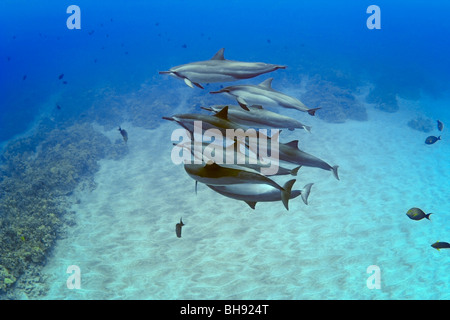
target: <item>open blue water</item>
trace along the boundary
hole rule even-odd
[[[218,287],[224,286],[225,298],[252,299],[276,298],[291,299],[317,298],[384,299],[450,299],[450,250],[436,251],[429,246],[437,240],[450,242],[448,195],[449,155],[445,130],[439,133],[434,125],[437,119],[450,125],[450,19],[450,3],[444,0],[430,1],[330,1],[326,0],[236,1],[171,0],[165,1],[58,1],[32,2],[20,0],[3,0],[0,4],[0,142],[3,148],[12,140],[32,134],[40,121],[50,119],[51,129],[64,129],[80,121],[99,124],[110,139],[119,125],[128,125],[132,132],[140,128],[165,130],[167,139],[154,142],[153,149],[170,147],[170,132],[176,127],[161,120],[161,115],[170,116],[172,111],[188,113],[204,103],[215,102],[207,92],[220,89],[221,83],[209,84],[205,90],[187,88],[182,81],[157,73],[180,64],[209,59],[221,48],[225,48],[225,58],[242,61],[260,61],[288,66],[287,70],[281,70],[246,81],[255,84],[269,77],[274,77],[274,89],[296,93],[308,91],[307,80],[320,78],[361,98],[365,88],[381,87],[398,97],[399,111],[390,114],[366,104],[369,116],[365,121],[358,122],[350,117],[338,124],[320,119],[320,109],[314,120],[294,112],[286,113],[305,122],[312,121],[314,129],[311,136],[289,134],[291,140],[298,139],[325,158],[333,152],[333,144],[343,144],[331,159],[340,165],[344,186],[346,176],[356,175],[359,168],[369,176],[364,180],[354,180],[362,185],[346,189],[330,178],[324,189],[343,193],[322,199],[318,211],[332,205],[334,217],[373,207],[391,213],[394,206],[402,219],[368,219],[375,230],[383,229],[383,224],[388,220],[393,233],[366,238],[366,232],[351,232],[351,221],[339,223],[341,240],[329,237],[319,256],[340,263],[346,271],[337,278],[329,277],[332,273],[314,273],[314,249],[309,252],[311,259],[290,262],[291,271],[286,271],[273,253],[284,243],[275,242],[266,260],[256,258],[254,272],[262,272],[264,264],[273,262],[273,275],[299,275],[291,279],[292,288],[256,282],[255,289],[267,285],[272,294],[246,287],[246,278],[236,282],[236,295],[228,284],[204,281],[205,291],[158,295],[144,294],[133,281],[116,296],[102,295],[98,285],[91,295],[74,296],[66,291],[42,290],[38,293],[21,285],[7,287],[11,298],[15,289],[35,299],[118,298],[170,299],[201,298],[220,298]],[[401,245],[392,245],[397,253],[405,246],[411,256],[389,266],[401,273],[414,272],[406,267],[410,262],[427,265],[420,277],[417,290],[408,291],[415,281],[401,282],[387,276],[382,288],[388,288],[380,296],[365,288],[366,268],[378,261],[364,260],[364,250],[348,248],[350,258],[346,259],[345,248],[338,248],[342,259],[334,259],[336,253],[329,241],[349,243],[378,243],[377,252],[388,254],[379,260],[389,264],[389,257],[395,258],[389,247],[398,240]],[[432,234],[443,238],[426,239],[426,248],[413,252],[415,234],[410,229],[406,240],[399,234],[413,222],[404,215],[410,207],[425,205],[427,211],[436,211]],[[359,164],[372,163],[377,155],[355,149],[353,139],[363,145],[373,142],[375,150],[392,150],[382,160],[387,167],[366,172],[352,162],[355,158]],[[393,187],[386,197],[371,200],[369,190],[363,204],[350,201],[359,189],[377,189],[381,184]],[[81,29],[68,29],[66,23],[68,18],[67,7],[74,4],[81,8]],[[375,3],[381,10],[381,29],[368,29],[366,22],[370,15],[365,10]],[[406,122],[419,116],[433,121],[432,131],[426,133],[410,129]],[[239,218],[226,228],[233,231],[233,245],[240,249]],[[422,143],[428,135],[442,135],[442,140],[425,150]],[[179,170],[168,177],[162,174],[157,178],[163,184],[187,176]],[[355,268],[355,259],[363,259],[361,275],[347,277]],[[173,208],[160,207],[152,212],[160,217],[168,215]],[[411,196],[411,191],[431,189],[437,193],[426,192],[424,198]],[[407,181],[391,176],[402,170],[410,170]],[[191,235],[192,249],[202,241],[201,230],[199,234]],[[314,148],[314,134],[324,146],[323,153]],[[277,232],[284,233],[283,226],[278,226],[266,236],[277,238]],[[131,148],[127,157],[148,156]],[[405,195],[410,201],[400,206],[389,201],[402,199]],[[220,244],[225,234],[207,234]],[[193,195],[185,194],[178,199],[181,206],[190,199]],[[149,272],[149,284],[162,274]],[[227,275],[230,268],[240,268],[238,264],[225,266],[223,272]],[[346,292],[327,291],[327,278],[330,290],[348,287]],[[434,260],[419,257],[432,250]],[[322,224],[327,220],[326,210],[319,215]],[[321,235],[320,228],[309,240],[317,244],[316,235]],[[302,276],[318,278],[313,281],[302,282]],[[374,137],[367,132],[383,134],[383,139]],[[296,241],[289,243],[291,252],[295,252]],[[265,244],[260,245],[247,251],[263,250]],[[402,165],[409,160],[414,161],[415,167]],[[167,105],[164,109],[157,109],[158,101]],[[52,250],[48,250],[48,262],[52,263]],[[305,285],[297,291],[295,280]],[[217,103],[232,102],[220,97]],[[314,290],[313,283],[320,283],[320,289]],[[151,124],[144,119],[153,114]],[[314,213],[313,199],[308,208]],[[170,221],[179,222],[177,213]],[[411,146],[411,141],[417,141],[417,149]],[[224,255],[221,259],[239,259]],[[163,161],[154,166],[164,168]],[[359,279],[358,285],[348,279]],[[296,231],[286,226],[289,234]],[[309,245],[299,241],[298,247]],[[429,231],[420,230],[420,237]],[[173,165],[167,155],[167,165]],[[343,200],[338,205],[332,199]],[[257,219],[269,219],[269,215],[263,216]],[[180,279],[174,274],[173,283]],[[159,202],[166,196],[161,192]],[[430,223],[424,220],[415,225]],[[289,222],[283,218],[280,224]]]

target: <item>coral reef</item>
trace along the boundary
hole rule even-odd
[[[427,133],[432,131],[435,127],[435,122],[432,120],[428,118],[418,117],[418,118],[410,120],[407,124],[409,127],[415,130]]]
[[[102,134],[94,130],[90,124],[86,123],[75,124],[71,126],[51,129],[44,120],[34,135],[12,142],[6,147],[1,157],[0,177],[0,296],[19,280],[22,274],[42,265],[55,241],[61,234],[65,220],[67,201],[65,196],[70,194],[81,182],[91,179],[93,174],[98,170],[98,160],[105,158],[119,159],[128,151],[125,144],[112,144],[109,139]]]
[[[306,87],[307,92],[301,97],[301,101],[310,108],[322,108],[315,114],[320,118],[328,122],[337,123],[343,123],[348,119],[362,121],[366,121],[368,117],[365,107],[356,99],[349,89],[342,88],[337,86],[333,83],[322,79],[316,76],[310,79],[307,84]]]

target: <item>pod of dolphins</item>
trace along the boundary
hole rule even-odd
[[[301,166],[318,168],[332,172],[333,176],[339,181],[338,166],[332,166],[321,159],[303,151],[298,146],[298,140],[283,143],[278,141],[279,132],[271,136],[259,131],[259,138],[265,138],[271,156],[275,150],[280,161],[297,166],[291,169],[279,165],[277,173],[263,174],[261,169],[268,166],[263,155],[251,148],[250,144],[235,141],[214,141],[210,143],[195,141],[195,133],[200,131],[203,135],[208,129],[214,129],[226,137],[227,129],[244,130],[253,128],[264,129],[302,129],[310,133],[312,128],[297,120],[265,109],[266,107],[278,109],[280,108],[295,109],[313,116],[319,108],[308,108],[300,100],[273,89],[272,84],[273,78],[269,78],[257,85],[240,85],[230,86],[209,93],[214,94],[225,93],[236,101],[239,105],[215,105],[201,108],[212,113],[207,115],[194,113],[188,114],[177,114],[163,119],[175,122],[188,131],[192,140],[174,145],[187,149],[193,155],[194,163],[184,163],[185,172],[195,181],[195,193],[199,181],[220,195],[247,203],[250,208],[255,209],[257,202],[274,202],[281,201],[285,208],[289,211],[289,200],[300,196],[306,205],[313,183],[306,184],[301,191],[293,189],[296,179],[290,179],[283,184],[276,182],[272,177],[287,175],[296,176]],[[224,51],[222,47],[210,60],[188,63],[158,73],[167,74],[182,80],[191,88],[197,87],[203,89],[202,83],[212,83],[234,81],[248,79],[280,69],[285,69],[287,66],[257,62],[243,62],[224,59]],[[413,220],[429,219],[431,213],[427,214],[418,208],[411,208],[406,215]],[[212,153],[217,153],[214,144],[225,151],[220,165],[213,160]],[[430,246],[438,250],[450,247],[450,243],[438,241]],[[176,234],[180,239],[183,221],[176,224]],[[434,137],[428,137],[426,143],[431,144],[441,139]],[[443,131],[443,123],[438,120],[438,130]],[[236,161],[230,164],[224,160],[230,158]],[[278,148],[273,151],[275,137]],[[242,152],[241,147],[248,151],[249,155]],[[254,156],[249,156],[252,151]]]
[[[274,180],[274,176],[290,175],[295,177],[301,167],[313,167],[331,171],[334,177],[339,180],[338,166],[332,166],[320,159],[299,149],[297,139],[283,144],[279,141],[277,151],[279,161],[297,166],[294,169],[278,166],[278,172],[271,174],[263,174],[261,169],[268,166],[263,154],[252,149],[251,144],[241,143],[236,140],[230,142],[219,141],[216,147],[227,149],[222,159],[245,159],[241,162],[236,161],[231,164],[224,161],[217,163],[207,156],[211,144],[203,141],[191,141],[176,145],[189,150],[196,161],[184,164],[185,171],[195,182],[195,192],[199,181],[220,195],[245,202],[254,210],[257,202],[268,202],[281,201],[285,208],[289,211],[289,200],[300,196],[304,203],[308,205],[308,199],[313,183],[308,183],[300,190],[294,190],[295,178],[280,184]],[[208,129],[215,129],[225,137],[228,129],[238,130],[257,129],[266,129],[265,134],[259,130],[259,137],[267,140],[268,153],[274,155],[273,145],[278,142],[278,136],[267,136],[267,129],[286,129],[291,130],[302,129],[310,133],[312,128],[295,119],[264,109],[267,107],[277,109],[295,109],[313,116],[319,108],[309,108],[296,98],[272,89],[272,77],[256,85],[242,85],[230,86],[209,93],[214,94],[223,93],[234,99],[238,105],[215,105],[201,108],[211,114],[192,113],[188,114],[177,114],[163,119],[175,122],[190,133],[191,139],[195,139],[195,132],[204,134]],[[187,63],[159,72],[183,80],[185,84],[192,88],[204,88],[202,84],[234,81],[248,79],[280,69],[285,69],[287,66],[257,62],[244,62],[225,59],[223,47],[209,60]],[[177,224],[177,235],[181,234],[182,223]],[[192,148],[193,144],[200,145],[200,148]],[[243,146],[244,152],[240,151]],[[253,157],[249,156],[253,152]]]

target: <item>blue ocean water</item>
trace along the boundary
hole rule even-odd
[[[225,58],[242,61],[260,61],[286,65],[288,69],[271,73],[276,89],[303,87],[306,78],[328,81],[356,95],[361,95],[360,87],[378,87],[397,96],[401,111],[412,117],[389,123],[404,129],[405,137],[401,131],[393,131],[396,135],[381,141],[389,150],[396,144],[403,145],[412,131],[405,123],[417,116],[433,119],[433,130],[418,136],[421,146],[427,135],[439,135],[434,124],[437,119],[450,122],[449,102],[450,68],[450,3],[446,1],[331,1],[327,0],[309,1],[236,1],[171,0],[165,1],[46,1],[42,3],[17,0],[3,0],[0,5],[0,141],[4,149],[14,139],[32,134],[37,130],[63,130],[81,121],[97,122],[109,131],[123,123],[133,126],[154,129],[163,123],[169,131],[161,116],[186,104],[185,112],[191,112],[196,106],[213,99],[204,92],[218,90],[221,84],[211,84],[203,91],[189,88],[181,81],[157,73],[183,63],[210,59],[220,48],[225,48]],[[343,298],[360,299],[382,298],[449,299],[449,252],[440,250],[439,274],[447,277],[436,279],[430,271],[430,276],[414,295],[402,294],[408,290],[396,282],[392,290],[384,295],[356,294],[343,294]],[[437,224],[448,225],[447,190],[428,178],[411,174],[406,191],[426,189],[433,185],[442,195],[430,194],[426,205],[440,209],[447,219],[436,219],[435,228],[443,228]],[[423,160],[424,165],[439,164],[433,167],[443,178],[449,176],[449,166],[441,160],[448,159],[448,148],[442,147],[440,151],[425,157],[421,148],[417,157]],[[318,294],[281,289],[283,295],[269,294],[266,298],[340,298],[339,294],[327,295],[326,283]],[[81,8],[81,29],[68,29],[66,22],[70,15],[66,10],[73,3]],[[377,5],[381,11],[381,29],[368,29],[366,22],[370,15],[366,11],[370,5]],[[171,296],[127,295],[125,289],[120,298],[209,298],[206,292],[185,296],[181,293]],[[53,296],[43,289],[40,295],[28,288],[27,294],[34,298],[66,298],[57,293]],[[377,174],[376,178],[367,178],[366,187],[383,183],[389,184],[389,177]],[[263,291],[254,291],[255,295],[243,293],[234,297],[248,299],[265,297]],[[366,205],[390,211],[388,201],[382,206],[365,198]],[[330,287],[353,286],[345,278],[337,284],[331,280]],[[433,240],[450,241],[449,227],[439,234],[447,238]],[[348,139],[371,138],[355,131]],[[398,182],[392,189],[401,198],[404,194]],[[335,210],[350,211],[351,200]],[[166,141],[158,141],[155,147],[170,144],[170,135]],[[383,219],[371,221],[377,231]],[[372,121],[370,112],[368,122],[360,122],[361,130]],[[267,78],[259,77],[247,82],[255,84]],[[162,110],[156,108],[158,101],[168,105]],[[445,143],[445,130],[436,146]],[[345,161],[357,155],[358,150],[353,150]],[[390,133],[382,123],[377,130]],[[354,264],[345,259],[339,260],[345,270],[345,263]],[[404,214],[414,203],[405,203]],[[393,156],[391,166],[400,167]],[[42,129],[37,125],[42,121],[48,124]],[[312,277],[304,265],[303,274]],[[187,100],[173,102],[175,96]],[[183,172],[176,172],[172,178],[176,179]],[[342,168],[342,172],[349,174],[350,168]],[[87,298],[112,298],[100,295]],[[321,123],[314,122],[314,127],[321,128]],[[368,151],[367,162],[373,161]],[[151,101],[156,104],[144,109]],[[436,283],[441,287],[436,295]],[[246,292],[245,288],[238,288],[238,292]],[[347,193],[346,198],[358,197]],[[392,174],[397,170],[385,169]],[[6,177],[11,173],[1,171]],[[18,285],[17,290],[26,291]]]

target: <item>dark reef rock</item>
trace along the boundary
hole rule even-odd
[[[316,116],[328,122],[337,123],[343,123],[348,119],[362,121],[366,121],[368,118],[365,107],[360,103],[348,89],[342,88],[337,86],[331,82],[319,79],[317,77],[310,80],[306,87],[307,91],[300,99],[308,108],[322,108],[316,112]]]
[[[396,93],[392,90],[386,87],[380,86],[376,86],[368,95],[366,98],[366,102],[375,104],[375,108],[387,112],[392,113],[397,112],[399,108]]]
[[[94,174],[99,168],[98,161],[103,158],[118,159],[126,153],[126,147],[112,144],[106,136],[94,130],[90,124],[82,123],[63,128],[56,128],[52,130],[38,130],[34,135],[12,142],[6,146],[1,158],[0,175],[0,297],[25,273],[37,268],[43,264],[56,239],[60,236],[65,222],[65,214],[68,207],[65,195],[70,194],[80,183],[92,180]]]
[[[432,131],[433,130],[435,126],[435,122],[432,120],[428,118],[418,117],[418,118],[410,120],[407,124],[409,127],[415,130],[427,133]]]

